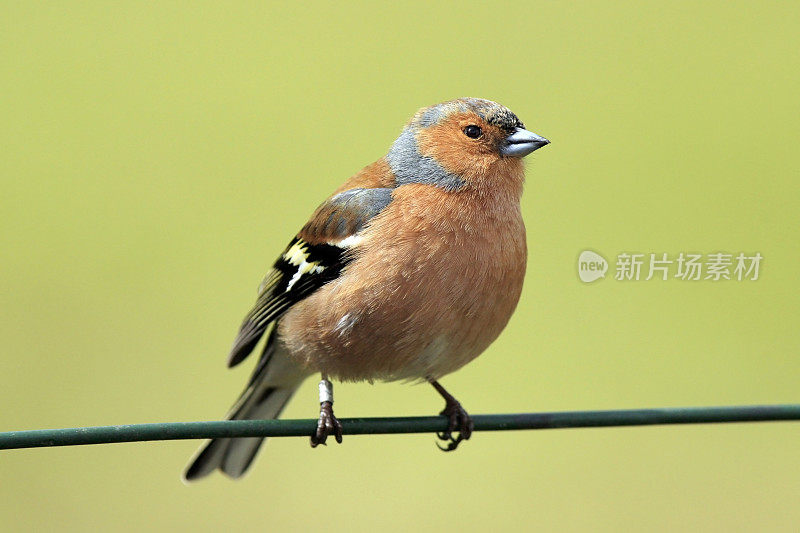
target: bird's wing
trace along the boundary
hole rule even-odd
[[[293,305],[311,294],[325,284],[337,278],[352,257],[351,251],[358,243],[360,233],[367,223],[390,203],[392,196],[392,188],[377,188],[371,189],[357,188],[344,191],[332,197],[320,206],[309,221],[278,258],[259,288],[256,304],[245,318],[229,355],[228,366],[234,366],[247,357],[270,325]]]

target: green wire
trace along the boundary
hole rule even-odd
[[[317,421],[312,419],[295,420],[249,420],[159,423],[0,432],[0,449],[9,449],[148,441],[229,437],[269,437],[310,436],[315,430]],[[476,431],[490,431],[681,424],[788,421],[800,421],[800,405],[766,405],[758,406],[698,407],[510,414],[476,415],[472,417]],[[445,431],[448,419],[441,416],[422,417],[374,418],[340,418],[344,434],[353,435],[368,434],[430,433]]]

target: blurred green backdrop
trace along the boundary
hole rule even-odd
[[[4,3],[0,61],[1,176],[0,215],[0,430],[220,418],[242,387],[250,369],[224,370],[226,352],[264,271],[318,203],[352,173],[383,154],[409,116],[420,106],[464,95],[498,100],[553,143],[530,158],[523,208],[529,232],[530,268],[520,307],[503,336],[477,361],[443,381],[473,413],[787,402],[800,402],[798,271],[800,135],[800,11],[796,2],[413,4],[386,6],[305,2],[292,8],[255,3]],[[248,477],[236,484],[218,476],[193,486],[181,485],[179,474],[199,442],[152,443],[0,452],[0,521],[4,530],[282,530],[320,526],[357,531],[424,529],[662,530],[792,530],[800,520],[800,425],[786,423],[477,434],[455,454],[440,454],[431,435],[346,438],[344,445],[311,450],[304,439],[273,439]],[[765,259],[757,282],[579,282],[574,262],[587,247],[613,259],[618,252],[760,252]],[[431,387],[365,384],[337,386],[337,413],[344,417],[434,414],[442,403]],[[314,381],[308,381],[287,409],[286,418],[313,418],[318,408]]]

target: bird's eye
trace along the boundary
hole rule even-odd
[[[463,131],[465,135],[473,139],[475,139],[481,136],[482,132],[481,128],[475,125],[467,125]]]

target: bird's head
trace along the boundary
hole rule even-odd
[[[388,153],[387,160],[398,184],[411,183],[424,183],[434,185],[450,190],[457,190],[465,186],[499,186],[498,181],[517,181],[521,184],[523,171],[522,158],[539,148],[548,144],[548,140],[527,130],[517,116],[507,108],[492,101],[474,98],[461,98],[421,109],[412,117]]]

